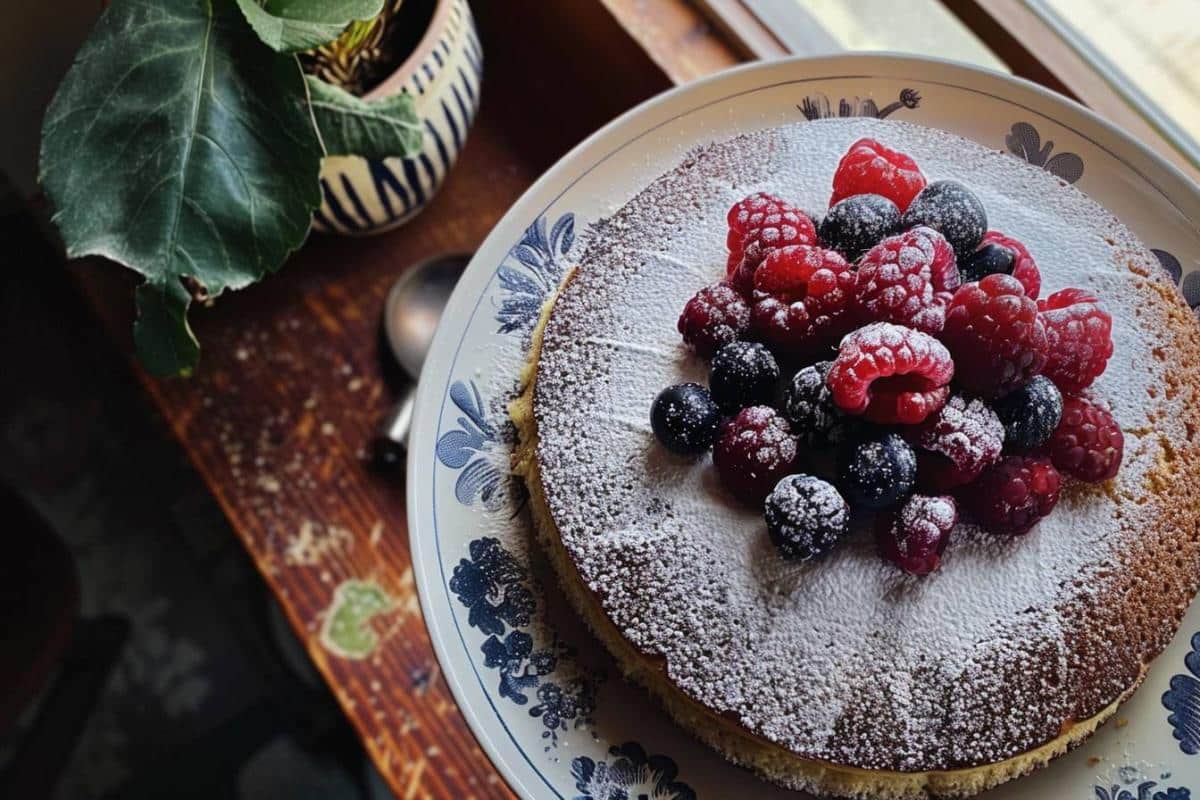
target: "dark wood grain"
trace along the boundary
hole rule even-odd
[[[447,185],[420,217],[398,231],[367,239],[316,237],[278,275],[251,289],[220,298],[211,308],[195,308],[191,320],[203,347],[200,368],[191,379],[162,381],[140,374],[142,382],[227,515],[393,790],[402,798],[509,797],[509,792],[468,731],[438,670],[414,592],[401,479],[374,474],[367,468],[365,445],[395,395],[378,332],[385,291],[407,265],[433,254],[474,249],[520,193],[570,147],[619,113],[672,84],[666,75],[600,2],[547,3],[523,1],[475,4],[486,59],[481,112]],[[395,603],[371,622],[381,642],[364,660],[340,657],[323,644],[319,633],[338,586],[355,579],[374,581]],[[73,273],[120,348],[130,352],[131,278],[116,266],[92,260],[73,265]]]

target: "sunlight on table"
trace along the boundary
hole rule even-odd
[[[1007,66],[1000,60],[938,0],[794,0],[811,16],[845,49],[853,51],[894,51],[959,60],[987,68],[1008,72]]]
[[[1200,141],[1200,72],[1197,55],[1200,51],[1200,0],[1042,0],[1119,70],[1141,92],[1195,140]]]

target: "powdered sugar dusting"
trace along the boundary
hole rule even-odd
[[[916,495],[903,506],[899,515],[899,522],[903,531],[920,531],[927,535],[946,529],[954,524],[957,516],[956,506],[951,498],[944,496],[926,496]],[[904,541],[901,540],[901,548],[903,552]]]
[[[775,504],[786,516],[791,524],[810,527],[819,520],[849,516],[845,502],[832,487],[808,476],[805,482],[818,487],[802,493],[792,482],[783,483],[780,489],[773,495]]]
[[[688,696],[797,754],[861,767],[923,770],[991,763],[1056,737],[1064,720],[1094,714],[1126,686],[1114,680],[1078,702],[1078,683],[1088,681],[1067,632],[1068,611],[1092,602],[1132,538],[1153,530],[1154,504],[1139,503],[1160,454],[1159,439],[1184,437],[1183,393],[1173,399],[1157,389],[1166,382],[1164,362],[1147,357],[1164,329],[1159,313],[1138,308],[1139,283],[1159,268],[1151,255],[1105,212],[1046,172],[949,134],[890,121],[847,119],[808,123],[748,135],[702,148],[594,229],[578,269],[562,293],[546,328],[535,393],[539,464],[548,502],[566,548],[612,621],[642,651],[664,657],[670,679]],[[753,191],[770,191],[803,208],[824,208],[838,156],[863,135],[913,155],[931,179],[954,178],[971,187],[986,205],[991,227],[1018,236],[1035,256],[1049,291],[1075,284],[1104,297],[1114,318],[1115,356],[1093,391],[1113,401],[1115,415],[1131,438],[1122,470],[1111,493],[1067,493],[1056,512],[1023,538],[1000,539],[960,525],[939,572],[915,581],[877,557],[867,518],[856,521],[850,539],[824,559],[800,565],[783,561],[770,543],[761,514],[724,500],[708,458],[688,462],[668,455],[645,429],[634,431],[622,420],[645,419],[660,388],[685,381],[703,381],[707,365],[684,349],[674,325],[680,310],[698,287],[697,274],[723,275],[727,209]]]
[[[1005,429],[997,413],[977,398],[969,400],[960,395],[953,395],[940,411],[921,426],[917,441],[924,448],[947,457],[966,474],[975,475],[999,458],[1004,443]]]
[[[827,551],[836,545],[847,532],[851,513],[848,504],[835,487],[825,481],[810,475],[796,474],[781,480],[767,498],[764,507],[764,516],[773,541],[785,559],[804,561]]]

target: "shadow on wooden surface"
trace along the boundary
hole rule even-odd
[[[408,264],[439,252],[473,250],[525,188],[572,146],[625,109],[671,86],[669,80],[599,2],[563,3],[520,2],[475,4],[485,56],[481,110],[458,163],[442,191],[419,218],[397,231],[366,239],[314,237],[279,274],[254,287],[221,298],[210,308],[194,308],[190,319],[203,348],[199,370],[190,380],[141,380],[250,552],[392,789],[402,797],[504,797],[508,792],[466,728],[440,675],[421,617],[410,565],[402,485],[367,471],[365,445],[392,400],[377,327],[387,289]],[[352,580],[371,582],[392,601],[390,609],[372,620],[380,644],[363,658],[346,658],[326,648],[319,633],[339,587]],[[133,278],[115,266],[93,260],[73,265],[72,272],[118,347],[129,353]]]

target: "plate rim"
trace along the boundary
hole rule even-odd
[[[421,497],[430,490],[436,463],[432,456],[447,387],[434,386],[431,375],[446,368],[451,379],[465,335],[456,344],[452,337],[470,325],[500,262],[488,255],[494,251],[507,250],[533,218],[552,208],[576,183],[618,153],[659,128],[715,102],[778,85],[800,81],[864,78],[868,75],[846,74],[846,65],[860,72],[871,66],[877,72],[896,72],[895,79],[906,77],[896,69],[908,66],[992,81],[1005,88],[1031,93],[1036,99],[1079,117],[1070,123],[1001,93],[981,92],[1045,118],[1081,137],[1130,169],[1156,191],[1187,220],[1200,229],[1200,185],[1172,163],[1117,125],[1072,99],[1018,76],[949,59],[886,51],[817,56],[798,56],[741,64],[654,95],[609,121],[566,152],[517,198],[481,242],[449,300],[418,380],[405,482],[406,514],[413,574],[424,622],[440,667],[458,709],[491,764],[518,798],[537,798],[493,739],[494,722],[483,719],[456,672],[446,666],[457,661],[444,624],[434,624],[436,613],[432,591],[445,571],[436,532],[431,540],[419,510],[424,508]],[[795,71],[787,81],[764,82],[735,93],[722,95],[634,132],[591,163],[576,164],[591,149],[637,119],[666,104],[691,95],[706,95],[722,83],[734,83],[750,74]],[[574,168],[577,173],[535,213],[526,210]],[[1166,179],[1170,192],[1116,150],[1135,155]],[[489,695],[483,694],[504,731],[513,737]],[[432,554],[440,568],[431,575],[424,566]],[[476,297],[471,297],[469,286],[480,278],[483,284]],[[518,750],[535,774],[542,774],[518,745]],[[1090,127],[1103,137],[1084,132],[1079,126]],[[936,85],[939,79],[913,78]],[[563,796],[546,782],[552,796]],[[437,517],[436,499],[429,515]],[[944,82],[945,87],[964,88],[957,84]],[[1175,200],[1186,202],[1187,211]]]

